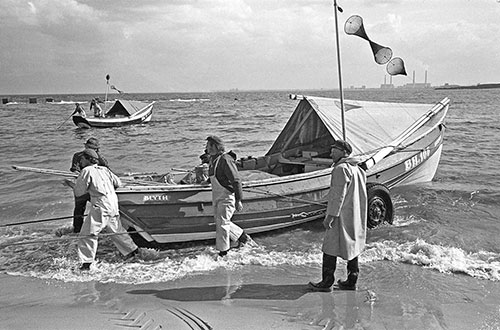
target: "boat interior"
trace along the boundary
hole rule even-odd
[[[323,141],[289,149],[284,152],[277,153],[256,157],[251,156],[239,158],[235,161],[241,177],[243,181],[251,181],[260,180],[272,177],[278,177],[310,172],[331,167],[332,163],[330,156],[330,147],[333,142],[331,138]],[[181,173],[169,173],[161,175],[155,173],[146,175],[133,176],[137,183],[144,184],[152,180],[151,184],[161,183],[170,185],[174,184],[200,184],[200,171],[203,171],[203,167],[199,165],[192,170]]]
[[[333,138],[321,138],[307,145],[302,145],[285,150],[287,151],[261,156],[256,158],[251,156],[242,158],[236,161],[239,170],[244,177],[246,171],[262,171],[277,176],[284,176],[310,172],[327,168],[332,165],[332,161],[330,157],[330,147],[333,142]]]

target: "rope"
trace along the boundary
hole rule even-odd
[[[297,198],[283,195],[276,193],[271,192],[269,191],[261,190],[253,188],[254,189],[247,188],[243,188],[244,192],[245,191],[267,195],[274,196],[299,202],[314,205],[327,206],[327,204],[325,203],[318,202],[307,200]]]
[[[73,215],[69,216],[67,216],[52,218],[44,219],[32,220],[21,222],[16,223],[12,223],[4,224],[0,225],[0,228],[5,227],[21,225],[28,224],[38,223],[51,221],[67,219],[73,218]]]
[[[0,249],[2,249],[11,246],[23,245],[32,244],[42,244],[46,243],[55,242],[77,240],[83,238],[90,237],[88,238],[97,236],[98,238],[103,237],[108,237],[122,235],[126,234],[143,233],[148,233],[145,231],[127,231],[129,232],[115,233],[104,233],[96,235],[82,235],[65,237],[48,239],[34,240],[25,241],[10,243],[6,243],[0,244]]]
[[[306,218],[314,216],[323,215],[324,215],[326,210],[322,209],[324,210],[320,210],[308,212],[303,212],[296,214],[291,214],[292,219],[301,218]]]

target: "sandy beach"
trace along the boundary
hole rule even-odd
[[[190,276],[174,282],[145,284],[140,285],[90,282],[67,282],[12,276],[4,274],[0,275],[1,288],[0,309],[0,329],[124,329],[128,328],[149,329],[370,329],[498,329],[500,318],[498,303],[500,299],[499,283],[479,280],[463,275],[444,274],[410,265],[396,268],[401,272],[397,285],[391,285],[395,274],[377,274],[376,280],[371,272],[377,272],[379,262],[362,268],[370,283],[362,279],[357,292],[337,291],[330,293],[312,293],[307,291],[305,284],[309,280],[318,278],[319,268],[310,268],[311,278],[297,274],[286,274],[279,270],[263,270],[259,277],[247,278],[244,268],[237,271],[221,269],[210,274]],[[448,282],[447,294],[442,294],[443,288],[432,287]],[[339,269],[336,276],[340,278],[344,275]],[[391,271],[385,261],[384,271]]]

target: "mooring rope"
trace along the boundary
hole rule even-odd
[[[98,238],[115,236],[127,234],[142,233],[150,233],[145,231],[126,231],[128,232],[116,233],[101,233],[97,235],[82,235],[63,237],[46,239],[21,241],[22,242],[11,242],[13,243],[7,242],[0,245],[0,249],[2,249],[11,246],[23,245],[34,244],[43,244],[45,243],[76,240],[87,237],[93,237],[97,236]]]
[[[37,223],[53,221],[60,220],[68,219],[73,218],[73,215],[69,216],[65,216],[53,218],[42,219],[34,220],[30,220],[21,222],[4,224],[0,225],[0,228],[3,227],[15,226],[20,225]]]

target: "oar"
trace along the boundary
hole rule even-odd
[[[46,169],[29,167],[17,166],[13,165],[12,168],[21,171],[25,171],[38,173],[55,175],[59,176],[70,177],[74,178],[78,177],[79,174],[68,171],[55,170],[51,169]],[[158,182],[150,181],[139,180],[120,177],[123,182],[133,184],[154,185],[158,185]]]
[[[20,225],[37,223],[53,221],[58,220],[68,219],[73,218],[73,215],[69,216],[67,216],[52,218],[43,219],[24,221],[25,222],[12,223],[4,224],[0,225],[0,227],[4,227],[15,226]]]
[[[446,108],[449,102],[448,98],[442,99],[442,101],[435,105],[415,122],[404,131],[393,141],[386,146],[382,148],[370,158],[364,161],[365,168],[368,169],[372,167],[398,147],[401,143],[415,132],[422,126],[438,113],[444,108],[446,109],[443,111],[448,111]]]
[[[35,173],[50,174],[60,176],[71,177],[76,178],[79,174],[68,171],[66,171],[47,169],[29,167],[26,167],[13,165],[12,168],[16,170],[22,171],[35,172]]]
[[[59,125],[56,129],[58,129],[63,125],[73,116],[74,112],[69,116],[69,117],[65,119],[63,123]]]
[[[182,169],[176,168],[171,168],[171,170],[176,172],[185,173],[193,172],[193,170]]]

